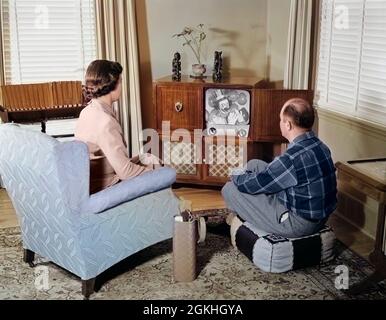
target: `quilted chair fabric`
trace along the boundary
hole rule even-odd
[[[169,186],[175,182],[176,174],[173,169],[165,168],[148,173],[93,195],[89,196],[89,162],[87,145],[80,142],[70,142],[62,143],[44,134],[36,132],[11,124],[1,124],[0,129],[0,173],[20,221],[24,248],[32,251],[48,259],[78,276],[83,280],[91,279],[125,258],[149,246],[173,237],[173,217],[179,214],[179,203]]]

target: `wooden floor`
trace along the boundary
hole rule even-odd
[[[18,223],[14,209],[10,200],[5,190],[4,189],[0,189],[0,228],[5,228],[18,226]]]
[[[337,238],[358,254],[367,259],[374,246],[374,241],[364,234],[353,227],[335,214],[330,219],[329,224],[334,228]],[[221,195],[220,191],[214,190],[184,188],[176,189],[175,192],[178,196],[192,202],[192,210],[204,210],[220,208],[224,208],[225,204]],[[0,188],[0,228],[14,227],[19,225],[11,202],[5,190]]]

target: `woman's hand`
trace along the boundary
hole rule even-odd
[[[140,164],[140,159],[139,155],[135,156],[129,160],[131,161],[131,162],[135,164]]]
[[[151,169],[157,169],[161,167],[162,167],[162,161],[157,157],[151,154],[143,154],[139,156],[139,159],[140,163]]]

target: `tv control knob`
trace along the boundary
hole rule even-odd
[[[238,132],[238,136],[242,138],[248,137],[247,136],[247,131],[244,129],[240,129]]]
[[[177,113],[181,113],[182,112],[184,107],[183,104],[184,103],[178,102],[175,104],[175,110]]]
[[[209,135],[214,136],[217,134],[217,129],[212,127],[210,129],[209,127],[208,133],[209,131]]]

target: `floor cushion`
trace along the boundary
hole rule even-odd
[[[231,223],[231,238],[232,244],[236,247],[252,261],[257,267],[266,272],[277,273],[281,273],[327,263],[334,259],[335,255],[334,251],[335,245],[335,235],[332,229],[327,226],[316,234],[309,236],[300,238],[292,239],[265,233],[258,230],[253,226],[247,222],[243,222],[236,216]]]

